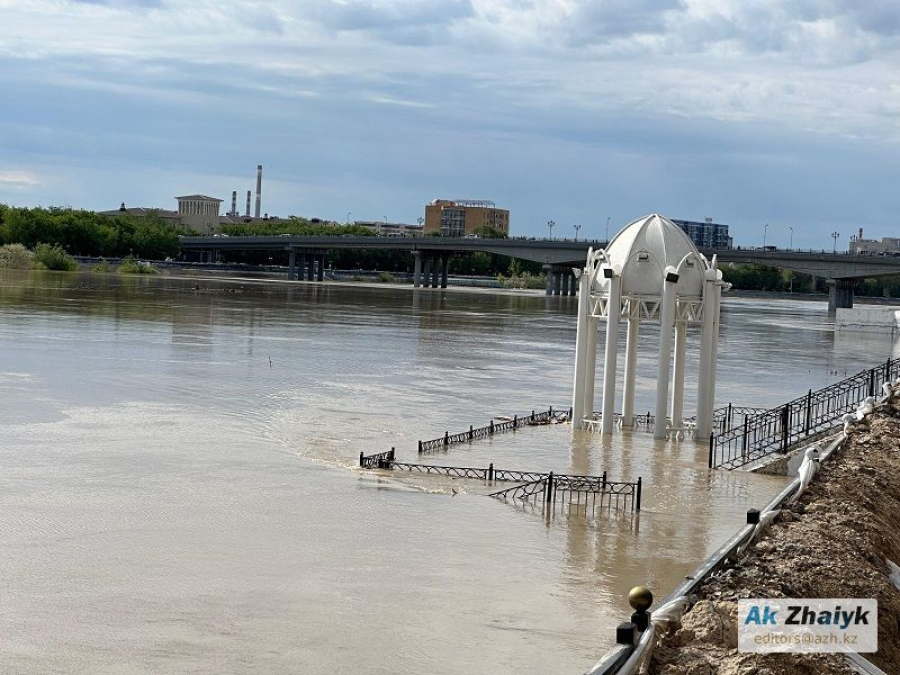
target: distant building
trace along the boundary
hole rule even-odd
[[[477,233],[480,228],[488,227],[509,235],[509,210],[496,208],[494,202],[483,200],[445,200],[437,199],[425,206],[424,234],[439,233],[443,236],[458,237]]]
[[[222,200],[204,195],[196,194],[176,198],[178,203],[178,212],[183,224],[202,234],[212,233],[219,226],[219,211]]]
[[[870,239],[864,239],[862,228],[857,235],[850,236],[849,252],[853,254],[864,255],[893,256],[900,255],[900,238],[892,237],[883,237],[881,241]]]
[[[181,218],[177,211],[148,207],[126,207],[124,201],[118,209],[98,212],[98,215],[111,216],[111,217],[127,215],[140,218],[148,215],[153,214],[162,219],[170,222],[174,224],[180,224]]]
[[[400,223],[391,223],[383,221],[356,221],[352,224],[370,229],[378,236],[411,237],[422,236],[423,232],[423,226]]]
[[[733,249],[733,241],[728,231],[728,225],[713,222],[711,218],[707,218],[704,222],[691,221],[672,219],[689,237],[699,249]]]

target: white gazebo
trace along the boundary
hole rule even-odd
[[[726,285],[714,258],[709,262],[680,228],[664,216],[654,214],[634,221],[621,230],[602,250],[589,249],[586,265],[579,278],[579,302],[572,418],[574,428],[583,428],[594,421],[594,380],[599,320],[607,321],[605,349],[603,393],[600,425],[603,433],[612,433],[616,419],[615,409],[619,322],[627,321],[627,334],[621,427],[633,427],[638,339],[641,323],[660,322],[654,437],[661,440],[671,432],[683,432],[683,402],[686,327],[689,323],[702,324],[696,424],[695,431],[698,438],[707,437],[712,430],[721,291]],[[674,363],[671,394],[669,390],[674,328]]]

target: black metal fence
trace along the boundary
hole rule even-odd
[[[854,412],[866,397],[879,395],[883,384],[900,376],[900,359],[893,359],[880,366],[862,371],[837,383],[816,391],[809,390],[807,394],[781,406],[743,417],[743,421],[716,436],[710,435],[709,468],[740,468],[777,452],[785,453],[794,444],[835,426],[843,415]]]
[[[502,482],[515,482],[521,484],[488,495],[500,499],[528,499],[540,493],[546,502],[554,502],[567,496],[571,502],[574,497],[581,503],[581,495],[592,496],[596,502],[597,495],[609,505],[618,508],[640,511],[641,505],[642,481],[640,477],[634,482],[608,481],[606,472],[599,476],[559,474],[502,469],[496,469],[492,463],[486,468],[449,466],[399,462],[394,460],[394,448],[389,451],[369,456],[360,454],[359,465],[364,468],[394,469],[424,474],[448,476],[454,478],[481,480],[489,483]]]
[[[426,441],[418,441],[418,452],[421,454],[444,450],[451,445],[470,442],[497,434],[516,430],[524,426],[531,426],[548,424],[557,419],[568,419],[568,411],[556,411],[551,407],[548,411],[538,412],[532,411],[530,415],[521,417],[515,416],[511,419],[497,422],[491,420],[489,425],[477,429],[470,425],[469,430],[453,434],[447,433],[442,437]]]
[[[601,477],[558,474],[552,472],[541,477],[516,486],[492,493],[491,497],[507,500],[542,501],[548,504],[564,501],[573,502],[586,505],[590,501],[592,506],[596,506],[598,497],[601,504],[614,509],[641,511],[642,480],[639,476],[636,482],[613,482],[607,480],[606,471]]]
[[[367,456],[365,456],[363,452],[360,452],[359,461],[360,468],[384,468],[389,469],[395,457],[395,449],[391,447],[391,450],[376,454]]]

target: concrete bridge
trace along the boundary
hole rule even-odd
[[[205,262],[215,262],[222,251],[285,251],[288,255],[288,279],[323,280],[324,262],[327,250],[408,250],[414,258],[414,286],[446,287],[448,258],[453,254],[483,252],[542,263],[548,273],[548,295],[576,294],[572,268],[584,266],[588,248],[601,248],[606,242],[599,241],[552,240],[519,238],[503,239],[424,237],[365,237],[357,236],[313,237],[288,235],[272,236],[218,236],[209,237],[181,237],[182,255]],[[829,309],[832,313],[837,307],[852,307],[856,285],[863,278],[900,275],[900,257],[883,257],[822,252],[746,249],[701,250],[708,258],[717,254],[719,261],[754,264],[808,274],[827,279],[829,286]]]

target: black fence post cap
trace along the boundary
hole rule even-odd
[[[748,509],[746,515],[746,520],[747,524],[757,525],[760,521],[760,511],[757,509]]]
[[[637,626],[632,622],[623,622],[616,627],[616,643],[622,645],[636,646],[637,640]]]

